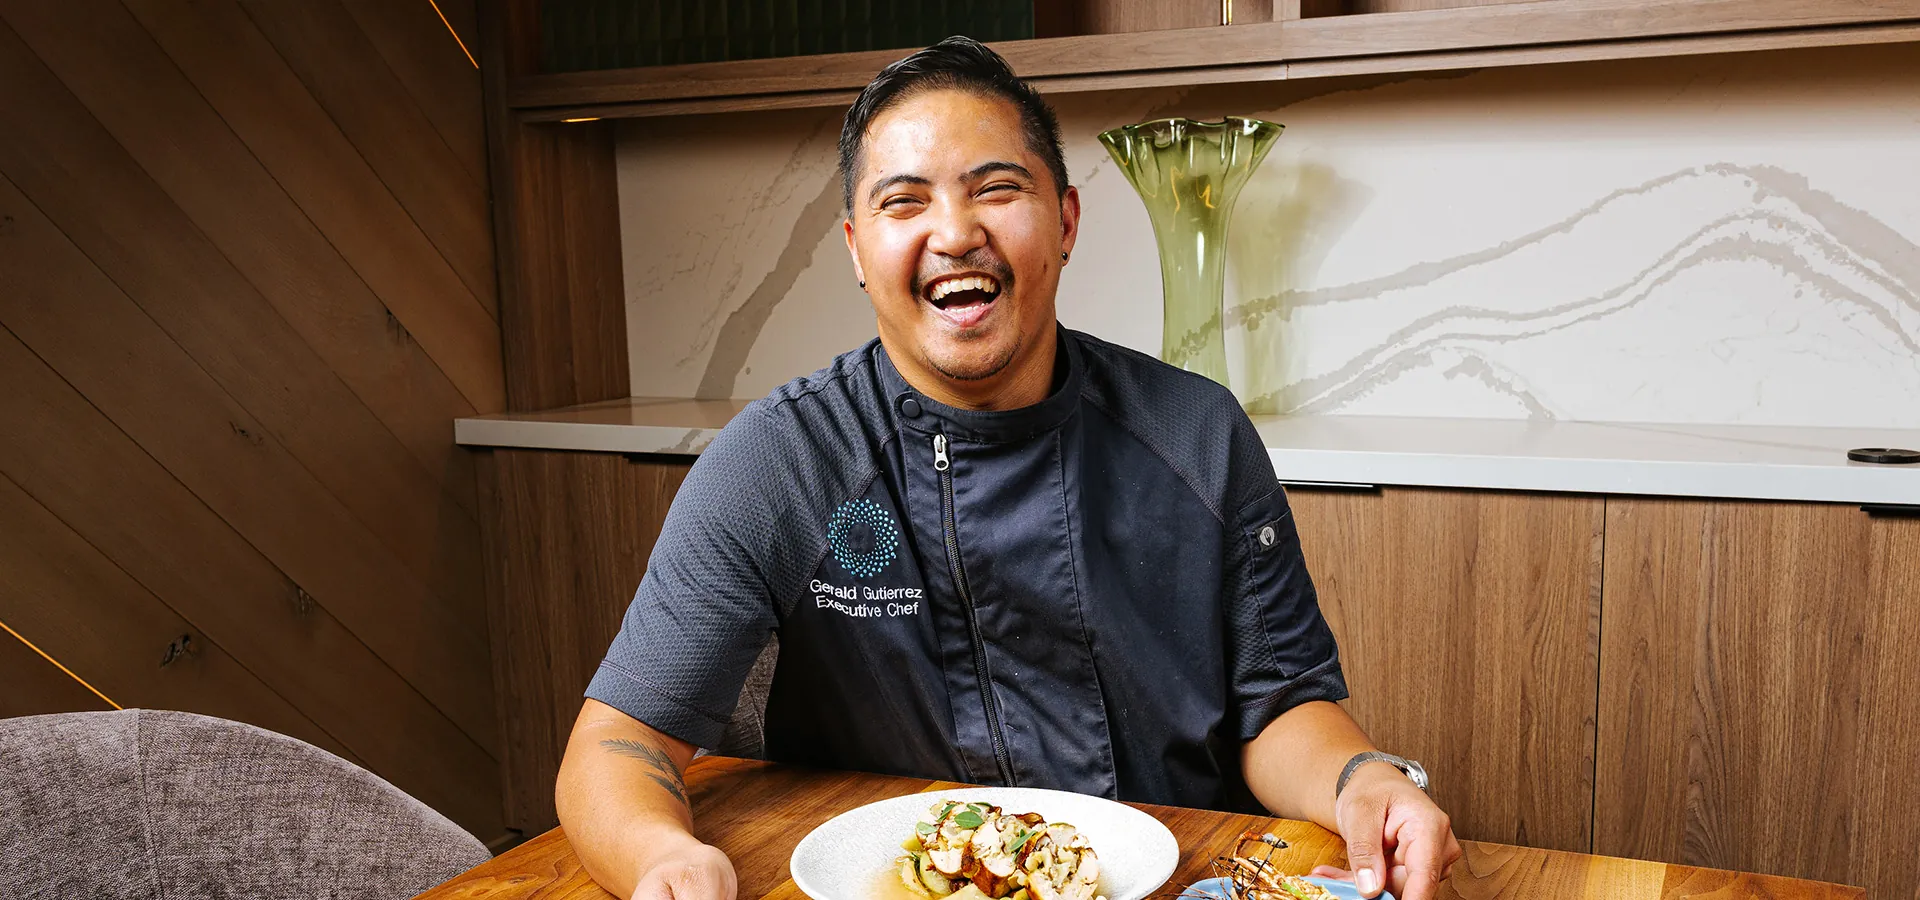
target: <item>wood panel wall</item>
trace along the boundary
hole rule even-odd
[[[1920,592],[1920,518],[1874,518],[1846,505],[1622,499],[1609,502],[1594,852],[1804,877],[1866,886],[1873,897],[1913,897],[1916,892],[1909,854],[1912,812],[1920,803],[1912,766],[1920,757]]]
[[[311,741],[371,768],[488,840],[500,835],[499,730],[493,696],[474,460],[452,443],[452,420],[506,406],[480,74],[454,33],[478,53],[473,0],[412,0],[0,0],[0,385],[0,618],[122,705],[181,709],[244,720]],[[104,707],[41,658],[12,645],[0,650],[8,713]]]
[[[1462,838],[1586,852],[1590,842],[1603,498],[1596,497],[1387,487],[1378,495],[1294,490],[1289,497],[1323,610],[1338,639],[1352,697],[1344,704],[1378,746],[1422,761],[1433,780],[1433,793]]]
[[[537,72],[540,33],[537,0],[479,0],[487,121],[493,191],[498,200],[494,222],[501,283],[507,405],[513,411],[532,411],[625,397],[629,394],[624,283],[622,273],[614,121],[526,123],[506,107],[506,80]]]
[[[1530,0],[1278,0],[1274,4],[1276,18],[1307,18],[1356,14],[1389,13],[1458,8],[1462,7],[1498,5]],[[1241,0],[1235,0],[1236,22],[1264,20],[1250,16],[1242,17],[1238,12]]]
[[[1161,31],[1165,29],[1192,29],[1221,23],[1221,0],[1162,0],[1148,4],[1107,0],[1043,0],[1035,9],[1035,34],[1043,36],[1070,35],[1116,35],[1125,31]]]
[[[494,643],[506,744],[506,813],[508,824],[530,835],[557,825],[553,788],[570,729],[581,708],[584,691],[611,643],[641,578],[670,504],[692,464],[689,458],[629,458],[613,454],[499,449],[491,452],[483,465],[494,473],[485,483],[495,486],[486,517],[488,555],[495,560]]]
[[[618,455],[502,450],[478,452],[493,668],[503,734],[499,745],[506,826],[531,835],[555,826],[553,789],[563,749],[586,688],[645,569],[661,520],[691,460],[635,464]],[[613,122],[524,123],[506,107],[506,79],[536,72],[538,56],[537,0],[478,0],[492,193],[498,199],[493,224],[499,263],[506,405],[514,411],[547,409],[628,396],[629,388]]]

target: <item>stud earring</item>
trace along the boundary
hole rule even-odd
[[[1064,251],[1061,254],[1061,258],[1063,262],[1068,261],[1069,257],[1068,252]]]
[[[860,288],[863,289],[866,287],[866,282],[863,280],[859,280],[857,283]]]

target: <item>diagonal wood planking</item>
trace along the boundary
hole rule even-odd
[[[12,636],[0,630],[0,684],[8,685],[8,690],[0,692],[0,718],[82,711],[105,711],[113,708]]]
[[[451,443],[451,419],[480,409],[463,391],[502,382],[489,257],[477,286],[451,263],[340,127],[241,10],[192,3],[206,21],[157,20],[166,48],[120,3],[47,4],[0,0],[0,283],[0,334],[14,351],[0,418],[31,425],[0,434],[0,474],[184,626],[208,652],[221,651],[309,722],[282,725],[266,711],[233,716],[304,736],[314,732],[486,838],[501,825],[472,458]],[[479,118],[477,110],[419,112],[428,79],[447,89],[472,72],[435,74],[451,39],[383,11],[335,20],[384,30],[378,38],[333,34],[326,47],[358,54],[335,62],[309,52],[309,64],[360,65],[374,45],[396,104],[427,125],[379,141],[433,140],[436,160],[454,155],[436,124]],[[54,643],[103,634],[88,663],[106,670],[153,655],[118,631],[91,631],[86,604],[54,604],[34,627]],[[469,194],[439,211],[486,237],[487,188],[460,168]],[[13,583],[76,577],[40,554],[18,558]],[[252,42],[218,48],[192,43],[237,22]],[[218,714],[247,689],[170,704]],[[327,145],[294,155],[274,129]],[[51,708],[93,708],[59,687]],[[0,522],[0,540],[36,520],[18,515]],[[0,590],[0,616],[24,595]],[[275,121],[273,102],[297,104]]]
[[[468,65],[479,68],[477,64],[482,53],[482,44],[478,19],[478,0],[431,0],[429,6],[446,20],[444,26],[449,28],[474,58]]]
[[[0,296],[0,322],[314,597],[335,614],[484,745],[493,746],[495,736],[484,622],[464,613],[463,606],[433,593],[405,570],[381,542],[350,515],[248,411],[238,405],[197,364],[45,219],[37,216],[8,182],[0,182],[0,202],[15,210],[11,233],[0,247],[0,272],[11,288]]]
[[[324,608],[302,594],[301,589],[7,331],[0,333],[0,421],[33,423],[34,441],[0,441],[0,473],[23,489],[165,603],[235,655],[238,660],[384,776],[474,829],[499,818],[493,759]],[[35,630],[40,640],[89,627],[78,609],[68,609],[64,629]],[[17,223],[0,232],[0,273]],[[142,656],[148,648],[106,643],[101,649]],[[0,216],[17,207],[0,197]],[[21,601],[1,594],[6,611]],[[94,666],[82,665],[83,678],[94,676]]]
[[[127,235],[182,228],[200,233],[235,269],[285,322],[251,337],[275,356],[288,351],[274,342],[290,328],[310,349],[285,356],[284,366],[304,367],[315,356],[369,409],[433,476],[447,475],[446,489],[471,496],[471,486],[455,474],[471,464],[451,442],[451,420],[475,410],[314,226],[122,6],[88,4],[0,3],[0,17],[34,47],[5,38],[10,79],[53,84],[51,91],[0,83],[12,103],[31,104],[31,115],[54,118],[22,121],[12,132],[16,144],[54,140],[53,126],[79,118],[89,133],[18,160],[17,165],[64,168],[72,179],[62,190],[88,188],[91,181],[122,176],[122,190],[134,182],[157,184],[175,211],[117,207],[111,190],[92,188],[101,208],[91,224],[114,237],[113,245],[138,250],[145,241]],[[335,404],[315,403],[312,412],[335,415]],[[164,214],[178,222],[167,227],[144,216]],[[150,185],[128,202],[153,195]],[[241,290],[221,285],[219,295]]]
[[[380,56],[478,184],[487,180],[484,116],[479,69],[467,58],[455,36],[427,2],[394,2],[390,0],[343,0],[343,5],[379,51]]]
[[[349,578],[340,585],[364,596],[337,601],[350,606],[382,603],[381,593],[399,598],[417,594],[432,604],[409,604],[408,609],[445,609],[448,620],[478,621],[460,610],[481,608],[477,523],[446,501],[424,473],[404,464],[398,449],[275,315],[229,272],[218,253],[197,239],[197,231],[73,105],[57,103],[58,85],[31,68],[0,32],[0,120],[29,138],[0,151],[0,171],[8,174],[105,268],[156,320],[170,322],[182,345],[157,337],[179,358],[179,371],[197,390],[211,371],[267,420],[232,427],[302,452],[288,469],[301,476],[271,482],[283,501],[301,497],[319,506],[250,504],[282,530],[280,550],[314,562],[297,580]],[[60,367],[91,361],[99,390],[159,389],[150,379],[135,383],[119,378],[105,342],[156,326],[137,310],[121,310],[124,331],[94,332],[17,296],[11,299],[14,317],[42,312],[44,328],[62,328],[72,356],[42,351]],[[457,628],[434,647],[467,645],[463,660],[436,659],[435,668],[447,674],[485,664],[483,637],[460,641]],[[146,398],[153,406],[126,411],[165,418],[179,412],[180,399],[160,392]],[[491,717],[474,711],[455,716],[490,744]],[[301,532],[315,528],[344,542],[330,547],[307,547]],[[366,544],[344,567],[323,557]],[[401,580],[389,584],[379,571],[399,562]],[[343,504],[352,510],[348,517],[319,516]],[[89,397],[112,412],[99,395]],[[35,332],[47,341],[55,332]],[[307,586],[320,596],[318,581]]]
[[[185,6],[171,0],[128,0],[127,6],[227,124],[329,240],[478,412],[505,408],[498,326],[488,308],[468,289],[355,148],[235,3],[209,2]]]
[[[224,649],[164,605],[13,482],[0,477],[0,528],[14,538],[0,543],[0,595],[8,598],[5,613],[11,628],[43,636],[36,644],[69,667],[87,671],[87,681],[123,706],[189,709],[205,714],[250,722],[303,740],[350,759],[354,754],[235,661]],[[1,353],[18,353],[20,345],[0,334]],[[77,622],[81,627],[55,627]]]
[[[406,92],[353,19],[335,0],[304,0],[298,3],[248,1],[243,7],[417,221],[476,293],[488,292],[495,279],[491,227],[481,179],[470,176],[430,122],[410,100]]]

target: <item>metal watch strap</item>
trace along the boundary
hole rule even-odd
[[[1385,762],[1399,769],[1423,792],[1427,790],[1429,782],[1424,768],[1417,762],[1389,754],[1375,751],[1368,751],[1357,754],[1347,762],[1337,782],[1335,795],[1337,799],[1344,789],[1354,772],[1362,765],[1369,762]]]

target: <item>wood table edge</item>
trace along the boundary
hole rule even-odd
[[[505,898],[538,896],[552,900],[613,897],[590,881],[560,827],[556,827],[423,893],[415,900],[448,900],[471,897]],[[1676,897],[1676,880],[1703,878],[1731,883],[1757,879],[1775,890],[1765,896],[1864,898],[1864,888],[1828,882],[1653,861],[1463,840],[1462,846],[1491,855],[1518,853],[1549,861],[1559,858],[1593,863],[1660,867],[1662,877],[1658,897]],[[1184,819],[1231,817],[1244,819],[1247,827],[1281,830],[1316,844],[1300,847],[1324,860],[1337,851],[1343,859],[1344,847],[1337,836],[1310,822],[1140,803],[1126,803],[1164,823],[1180,838]],[[689,797],[717,778],[763,771],[805,772],[801,768],[762,761],[706,756],[695,760],[685,772]],[[971,788],[977,785],[875,774],[865,776],[894,782],[903,789],[892,796]],[[789,877],[754,898],[742,893],[741,900],[786,900],[805,897]],[[1220,854],[1230,849],[1224,846],[1190,847],[1182,840],[1182,867],[1191,866],[1193,853]],[[821,770],[823,774],[844,776],[861,774]],[[1213,831],[1230,821],[1223,818],[1213,823]]]

